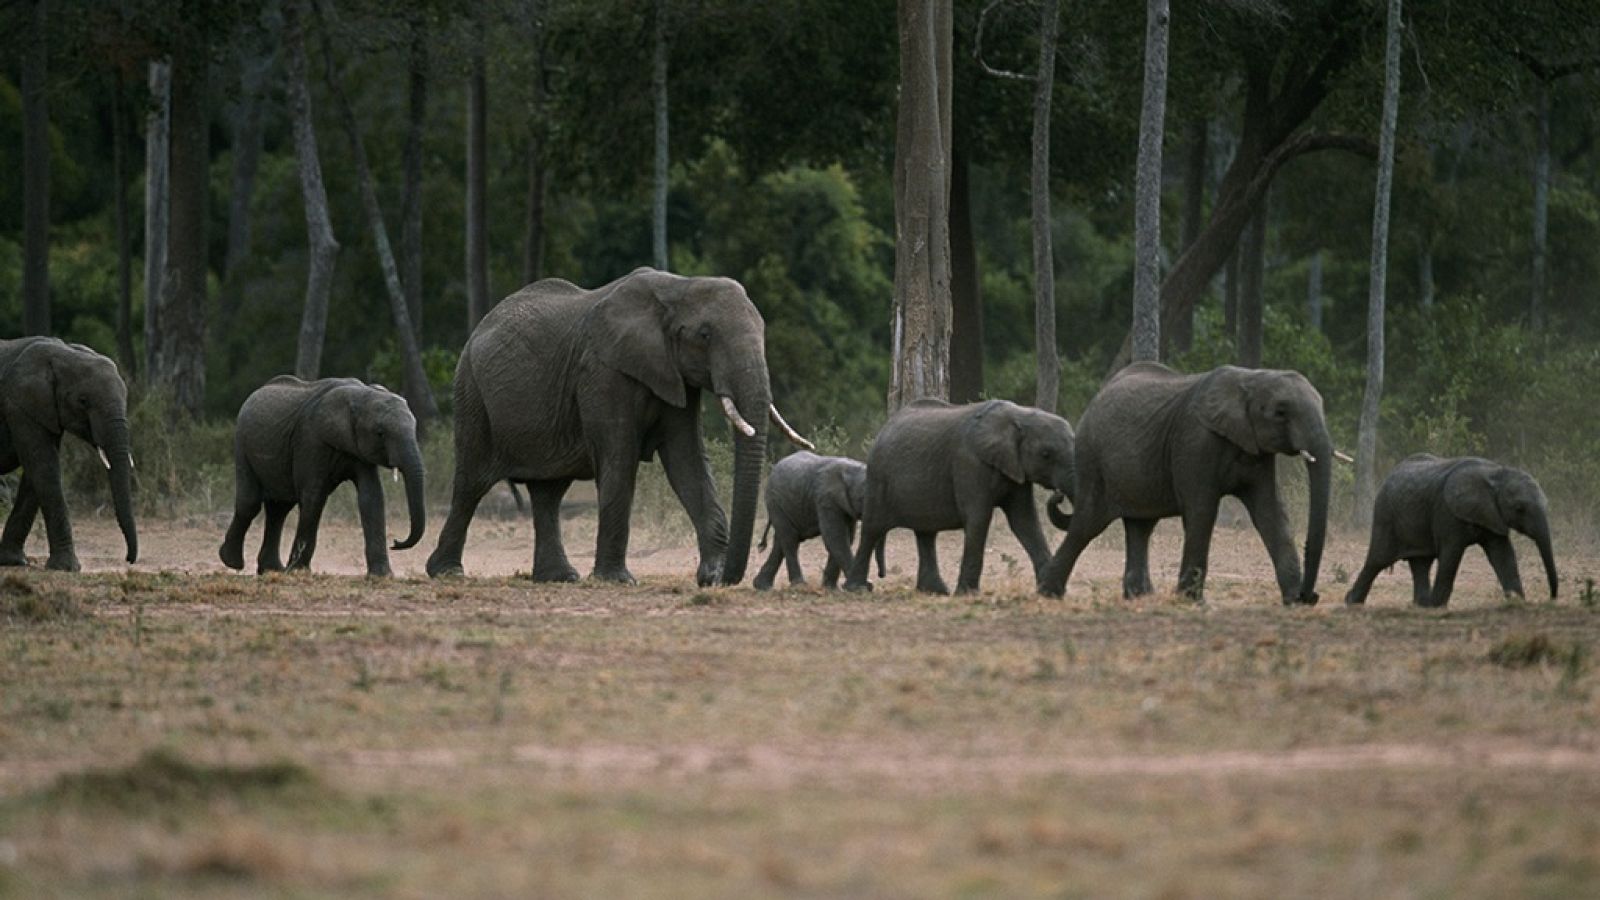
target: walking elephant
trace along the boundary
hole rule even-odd
[[[892,527],[906,527],[915,531],[919,558],[916,589],[941,594],[949,592],[939,572],[935,540],[939,531],[964,529],[964,547],[957,588],[960,593],[978,590],[984,551],[994,509],[1000,508],[1033,564],[1035,578],[1049,557],[1034,501],[1033,484],[1042,484],[1069,498],[1074,497],[1074,438],[1071,426],[1060,416],[1001,400],[961,405],[926,398],[910,404],[891,417],[877,435],[867,460],[867,500],[861,539],[849,572],[846,590],[867,590],[870,557]]]
[[[771,554],[752,583],[760,591],[771,587],[781,564],[786,564],[790,584],[805,583],[798,559],[799,543],[821,535],[829,555],[822,574],[825,588],[836,588],[840,572],[851,564],[853,539],[865,504],[867,473],[865,464],[853,459],[818,455],[803,450],[785,457],[773,466],[765,489],[769,529],[773,531],[775,540]],[[883,542],[876,547],[879,577],[885,573]],[[759,549],[767,548],[765,534]]]
[[[267,514],[257,572],[281,571],[280,541],[287,512],[299,505],[299,519],[288,563],[289,569],[308,569],[315,552],[321,516],[328,496],[343,482],[355,482],[368,576],[391,575],[386,546],[384,499],[378,468],[391,468],[404,478],[410,518],[409,534],[392,549],[409,549],[421,539],[425,526],[424,468],[417,439],[415,420],[403,398],[383,388],[344,377],[307,382],[287,375],[276,377],[248,397],[238,413],[234,442],[236,483],[235,512],[218,555],[232,569],[243,569],[243,541],[251,524],[264,505]]]
[[[1427,608],[1447,605],[1464,551],[1475,544],[1483,548],[1505,594],[1524,594],[1509,530],[1515,530],[1534,540],[1541,554],[1552,599],[1559,591],[1548,516],[1548,501],[1538,484],[1528,473],[1479,458],[1441,458],[1425,453],[1406,458],[1386,477],[1375,500],[1369,550],[1362,569],[1344,600],[1349,605],[1363,604],[1377,574],[1403,558],[1409,563],[1413,578],[1413,603]],[[1435,558],[1440,566],[1430,590],[1429,571]]]
[[[559,502],[574,479],[597,482],[599,517],[593,578],[632,583],[626,564],[630,513],[638,464],[658,453],[672,488],[694,524],[699,546],[698,582],[734,584],[743,578],[749,555],[769,419],[797,444],[811,446],[789,428],[772,404],[764,347],[764,320],[739,283],[727,278],[685,277],[645,268],[591,291],[556,278],[533,283],[502,301],[478,324],[462,352],[455,376],[455,468],[450,511],[428,565],[429,575],[459,574],[467,527],[483,493],[504,478],[527,486],[535,529],[532,575],[535,581],[576,581],[560,536]],[[701,391],[711,391],[736,432],[731,528],[716,495],[700,431]]]
[[[22,478],[0,540],[0,566],[19,566],[28,563],[23,549],[36,517],[43,510],[49,551],[46,568],[73,572],[80,570],[62,487],[59,452],[62,434],[72,433],[95,447],[108,471],[115,515],[126,544],[126,562],[138,559],[138,539],[131,498],[133,462],[127,413],[127,389],[114,361],[86,347],[43,336],[0,341],[0,475],[22,467]]]
[[[1222,367],[1203,374],[1184,375],[1156,363],[1137,363],[1116,373],[1090,402],[1079,423],[1077,446],[1078,493],[1070,521],[1053,519],[1068,533],[1042,574],[1039,591],[1059,597],[1084,547],[1119,517],[1126,530],[1124,597],[1151,593],[1147,546],[1154,526],[1161,517],[1181,516],[1185,533],[1178,589],[1196,600],[1202,599],[1211,538],[1221,496],[1232,495],[1242,500],[1271,557],[1284,603],[1315,604],[1315,587],[1325,540],[1333,450],[1319,394],[1299,372]],[[1310,480],[1310,498],[1303,574],[1297,558],[1276,484],[1275,455],[1296,455],[1305,459]]]

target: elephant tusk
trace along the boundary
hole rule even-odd
[[[400,474],[398,468],[392,468],[391,470],[392,482],[398,483],[400,479]]]
[[[1309,464],[1315,464],[1317,461],[1316,457],[1308,451],[1302,450],[1299,455],[1304,458]]]
[[[1334,450],[1334,457],[1340,461],[1347,463],[1354,463],[1354,458],[1347,454],[1337,450]]]
[[[747,437],[755,437],[756,429],[747,422],[739,413],[730,397],[724,395],[720,397],[723,411],[735,428]]]
[[[769,415],[772,420],[784,434],[786,438],[796,445],[811,452],[816,449],[814,444],[797,433],[783,418],[774,405],[769,404]]]
[[[97,452],[102,463],[105,469],[110,470],[111,465],[103,449],[97,448]]]

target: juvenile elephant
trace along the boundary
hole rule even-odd
[[[532,574],[534,581],[576,581],[560,536],[559,502],[574,479],[596,480],[599,517],[593,578],[632,583],[626,563],[630,513],[638,464],[658,454],[669,481],[695,527],[699,546],[698,582],[734,584],[742,579],[748,560],[769,419],[792,440],[810,449],[773,408],[764,348],[764,320],[739,283],[727,278],[684,277],[643,267],[603,287],[587,291],[559,278],[537,282],[504,299],[478,324],[462,352],[455,376],[455,469],[450,512],[427,566],[430,576],[460,574],[466,531],[480,499],[498,480],[509,479],[527,486],[536,531]],[[736,432],[731,530],[715,493],[700,430],[701,391],[711,391]]]
[[[798,544],[820,535],[829,553],[822,577],[825,588],[836,588],[840,572],[852,562],[851,546],[865,503],[867,465],[851,458],[824,456],[802,451],[786,456],[772,467],[765,492],[769,528],[775,533],[772,552],[752,583],[758,591],[771,588],[780,565],[786,562],[790,584],[805,583],[798,559]],[[884,575],[884,549],[881,541],[876,548],[880,578]],[[765,533],[760,549],[766,548]]]
[[[949,593],[937,567],[936,536],[939,531],[964,529],[965,539],[957,591],[977,591],[983,566],[983,555],[994,509],[999,507],[1031,560],[1036,578],[1049,553],[1038,519],[1032,487],[1036,482],[1070,498],[1074,497],[1074,438],[1071,426],[1059,416],[999,399],[960,406],[928,398],[910,404],[891,417],[877,435],[867,460],[867,499],[861,539],[846,582],[846,590],[867,590],[870,557],[892,527],[907,527],[916,533],[919,560],[916,589],[934,593]]]
[[[59,449],[62,434],[72,433],[96,447],[109,473],[114,512],[126,543],[126,561],[135,562],[138,556],[137,530],[132,511],[131,486],[133,463],[128,422],[126,387],[114,361],[84,346],[44,337],[0,340],[0,475],[22,467],[22,478],[0,540],[0,566],[26,566],[24,546],[37,514],[43,510],[49,547],[47,569],[79,571],[61,480]]]
[[[1315,604],[1315,589],[1325,538],[1333,450],[1318,393],[1299,372],[1222,367],[1203,374],[1184,375],[1156,363],[1137,363],[1117,372],[1089,403],[1079,423],[1077,446],[1078,493],[1070,523],[1050,515],[1068,533],[1040,577],[1039,591],[1059,597],[1082,550],[1115,519],[1122,518],[1126,532],[1125,597],[1151,593],[1147,546],[1154,526],[1161,517],[1182,516],[1185,535],[1178,589],[1197,600],[1202,599],[1211,537],[1221,497],[1230,494],[1242,500],[1271,557],[1284,603]],[[1276,485],[1275,454],[1297,455],[1305,458],[1311,485],[1303,577]]]
[[[1425,453],[1406,458],[1387,476],[1376,497],[1369,550],[1362,569],[1344,600],[1349,605],[1363,604],[1376,576],[1399,560],[1407,560],[1413,576],[1415,605],[1440,608],[1448,603],[1463,552],[1471,545],[1482,546],[1506,594],[1523,594],[1515,552],[1507,535],[1513,529],[1531,538],[1539,548],[1553,599],[1558,593],[1558,576],[1553,554],[1546,496],[1529,473],[1478,458],[1441,458]],[[1440,564],[1430,591],[1429,575],[1434,559]]]
[[[280,539],[287,512],[299,505],[299,520],[288,563],[290,569],[308,568],[315,551],[320,520],[327,498],[338,485],[351,480],[355,483],[369,576],[391,575],[385,541],[384,497],[378,467],[393,468],[405,479],[411,530],[393,549],[409,549],[421,539],[425,525],[424,472],[414,418],[403,398],[383,388],[344,377],[307,382],[287,375],[276,377],[250,395],[238,413],[234,443],[236,479],[235,512],[218,555],[228,568],[243,569],[243,539],[256,516],[265,505],[266,521],[257,572],[281,571]]]

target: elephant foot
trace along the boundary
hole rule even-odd
[[[950,592],[946,584],[940,579],[936,580],[924,581],[919,579],[916,588],[919,592],[948,596]]]
[[[219,558],[227,568],[235,570],[242,570],[244,565],[242,547],[224,542],[219,549]]]
[[[29,562],[24,552],[19,548],[4,547],[0,549],[0,567],[26,567]]]
[[[369,565],[367,571],[367,578],[389,578],[393,576],[392,568],[389,563],[386,561],[377,565]]]
[[[569,564],[564,562],[560,565],[536,566],[531,575],[531,580],[538,583],[572,583],[580,580],[580,573]],[[461,574],[459,566],[454,574]]]
[[[81,565],[73,550],[68,550],[51,553],[46,564],[46,568],[53,571],[76,572],[81,571]]]
[[[867,581],[855,581],[847,580],[844,585],[844,591],[852,593],[871,593],[873,590],[873,585]]]
[[[710,557],[703,557],[697,569],[696,581],[698,586],[707,587],[720,583],[724,565],[723,557],[718,555]]]
[[[758,591],[765,591],[770,590],[773,586],[774,578],[759,574],[752,580],[752,588]]]
[[[975,582],[970,584],[958,582],[955,592],[956,596],[974,594],[979,592],[979,585]]]
[[[1154,593],[1154,587],[1146,577],[1142,580],[1125,580],[1123,586],[1123,599],[1131,599],[1150,595]]]
[[[258,561],[257,574],[262,575],[284,571],[284,567],[281,561],[277,560],[264,561]]]
[[[427,559],[426,572],[430,578],[453,577],[464,577],[464,571],[461,561],[457,558],[449,557],[436,552]]]
[[[1442,608],[1446,606],[1449,600],[1445,599],[1437,600],[1429,598],[1428,600],[1414,601],[1414,605],[1420,608],[1433,609]]]
[[[1309,594],[1295,594],[1285,595],[1282,601],[1284,606],[1316,606],[1320,599],[1320,594],[1316,592],[1312,592]]]
[[[1365,596],[1359,596],[1353,591],[1346,594],[1343,600],[1344,604],[1348,607],[1365,606]]]
[[[625,566],[609,566],[605,567],[597,566],[590,575],[593,580],[632,586],[637,584],[637,580]]]

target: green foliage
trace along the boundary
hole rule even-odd
[[[433,392],[442,415],[449,415],[453,408],[453,383],[459,352],[440,347],[429,347],[421,353],[424,373]],[[392,337],[386,337],[380,342],[364,375],[364,379],[370,383],[381,384],[398,393],[404,384],[402,359]]]

